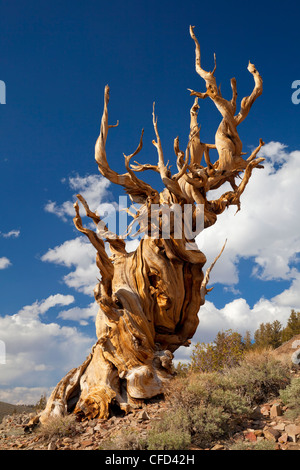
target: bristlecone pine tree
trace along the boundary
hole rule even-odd
[[[225,99],[217,85],[215,76],[216,62],[213,71],[207,72],[201,66],[200,46],[194,32],[194,27],[190,27],[190,35],[195,44],[196,71],[206,84],[206,92],[189,91],[196,98],[191,108],[189,139],[185,152],[180,149],[178,137],[174,142],[177,167],[177,173],[173,175],[165,162],[155,111],[153,106],[153,125],[156,138],[153,143],[158,155],[158,164],[131,164],[131,159],[139,153],[142,148],[143,132],[137,150],[125,158],[126,173],[120,174],[110,168],[106,152],[106,142],[110,126],[108,120],[109,87],[105,86],[103,111],[100,134],[95,145],[95,157],[100,173],[111,182],[122,186],[133,202],[141,205],[137,215],[143,235],[137,249],[131,253],[126,252],[124,237],[111,234],[98,215],[90,210],[87,202],[78,194],[78,201],[82,204],[87,216],[98,226],[98,231],[83,227],[78,202],[74,204],[76,214],[74,221],[76,228],[87,236],[96,250],[96,263],[102,277],[94,291],[99,310],[96,321],[97,342],[83,364],[69,372],[56,386],[39,418],[42,423],[51,416],[75,413],[79,419],[108,418],[112,404],[127,412],[140,406],[144,400],[163,393],[165,382],[171,378],[173,373],[172,362],[174,352],[182,345],[188,346],[198,326],[198,314],[200,306],[204,304],[211,269],[221,253],[217,257],[213,264],[203,273],[206,258],[194,242],[197,233],[194,229],[200,212],[204,213],[204,229],[213,225],[218,217],[228,206],[235,205],[240,210],[240,199],[254,168],[263,168],[261,163],[264,159],[256,156],[264,143],[261,139],[259,145],[247,159],[242,151],[242,144],[236,128],[247,116],[254,102],[262,94],[262,78],[253,64],[249,63],[248,68],[254,79],[253,93],[241,100],[240,110],[236,114],[237,100],[236,79],[231,80],[232,96],[230,100]],[[203,143],[200,139],[200,131],[197,120],[199,107],[198,100],[210,98],[223,118],[216,132],[214,145]],[[175,214],[170,225],[170,236],[164,236],[160,216],[155,236],[151,236],[153,227],[152,218],[148,216],[151,208],[172,207],[181,208],[182,226],[180,236],[175,235]],[[158,172],[164,186],[163,192],[159,192],[138,178],[137,174],[146,170]],[[214,201],[207,198],[209,191],[219,188],[227,181],[233,188]],[[210,161],[210,149],[216,149],[218,157],[214,164]],[[184,216],[184,207],[193,207],[189,221]],[[105,242],[109,244],[111,256],[106,253]],[[239,185],[236,184],[236,177],[240,177]]]

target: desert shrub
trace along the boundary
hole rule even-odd
[[[262,352],[251,352],[247,353],[242,362],[236,367],[225,371],[228,380],[234,384],[237,393],[245,398],[250,406],[262,403],[279,394],[279,390],[288,386],[290,374],[288,365],[276,360],[272,355],[268,349]]]
[[[174,445],[180,446],[176,449],[184,449],[183,445],[190,442],[203,447],[210,445],[212,441],[229,434],[231,429],[232,420],[245,415],[250,414],[251,410],[247,405],[245,398],[235,392],[234,385],[222,374],[216,372],[203,374],[195,373],[191,373],[187,377],[179,379],[173,382],[169,395],[170,405],[170,410],[157,424],[153,430],[151,438],[158,444],[164,442],[164,447],[154,447],[158,449],[175,449]]]
[[[224,374],[215,372],[208,374],[196,374],[191,376],[188,384],[183,392],[183,397],[182,402],[190,417],[192,438],[194,443],[200,446],[207,446],[211,441],[230,434],[232,424],[235,420],[251,413],[251,409],[247,405],[245,397],[236,393],[235,384],[227,378]]]
[[[253,442],[243,441],[239,441],[229,447],[229,450],[241,451],[250,450],[259,451],[268,450],[272,451],[276,449],[275,448],[276,444],[274,442],[266,440],[261,440],[263,441]]]
[[[229,429],[228,425],[230,417],[230,414],[225,412],[223,406],[216,406],[212,404],[202,405],[190,411],[190,418],[192,429],[191,435],[193,443],[199,446],[205,447],[211,444],[211,442],[224,436],[227,435]]]
[[[101,442],[101,445],[99,446],[99,450],[126,450],[124,451],[133,450],[146,450],[146,443],[145,439],[141,437],[139,433],[135,430],[130,428],[126,430],[121,432],[114,436]]]
[[[169,412],[164,414],[160,420],[154,422],[151,430],[149,431],[147,439],[149,450],[181,450],[188,449],[191,443],[190,422],[189,416],[185,412],[184,408],[180,407],[176,409],[173,409]]]
[[[168,413],[157,425],[153,430],[152,437],[160,447],[152,447],[159,449],[169,449],[180,448],[189,442],[188,435],[191,443],[204,447],[210,446],[213,441],[230,435],[236,424],[250,417],[254,405],[258,404],[279,394],[279,390],[287,386],[289,382],[289,370],[288,366],[277,360],[272,356],[269,350],[265,350],[262,354],[255,351],[247,353],[242,361],[234,367],[224,368],[218,372],[200,373],[192,372],[172,382],[168,396],[170,403],[170,409]],[[176,434],[178,439],[175,443]]]
[[[39,437],[45,440],[52,440],[57,439],[63,437],[69,436],[75,433],[76,427],[76,421],[74,415],[67,415],[63,417],[61,416],[51,417],[43,424],[36,429],[36,433],[40,436]]]
[[[280,397],[285,405],[287,405],[288,409],[286,415],[288,418],[293,419],[300,415],[300,378],[294,377],[289,385],[284,389],[280,391]]]
[[[289,367],[273,357],[269,349],[259,353],[256,349],[252,352],[247,352],[242,360],[234,367],[224,367],[219,371],[201,373],[191,371],[183,376],[177,378],[172,382],[166,395],[169,402],[169,411],[160,420],[154,423],[147,437],[149,449],[167,450],[178,449],[186,449],[192,443],[201,447],[207,447],[220,438],[226,438],[235,430],[235,426],[251,416],[253,406],[278,395],[280,390],[288,385],[290,376]],[[258,450],[262,446],[268,444],[256,443],[254,450]],[[253,445],[247,443],[248,447]]]

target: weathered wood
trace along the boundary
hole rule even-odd
[[[243,159],[242,144],[237,132],[237,127],[247,116],[253,103],[262,91],[262,80],[254,65],[249,64],[248,69],[254,78],[255,85],[252,94],[242,100],[240,111],[235,116],[237,95],[235,78],[231,80],[232,96],[230,101],[223,98],[215,80],[216,62],[212,72],[206,72],[201,66],[200,46],[191,26],[190,34],[196,45],[196,71],[206,83],[206,93],[190,91],[196,98],[190,110],[190,124],[188,144],[185,151],[180,150],[178,137],[173,141],[178,173],[172,175],[169,165],[165,163],[163,149],[158,127],[158,122],[153,105],[153,126],[156,140],[152,141],[157,151],[158,164],[130,164],[131,160],[143,149],[143,130],[137,149],[129,156],[124,155],[127,173],[120,174],[110,168],[106,153],[106,141],[110,127],[108,120],[109,86],[105,86],[103,111],[100,133],[95,146],[95,157],[100,173],[113,183],[123,186],[131,200],[142,205],[135,216],[140,222],[140,230],[144,235],[135,251],[128,254],[124,239],[110,232],[98,215],[92,212],[82,196],[78,194],[78,200],[83,206],[87,215],[98,228],[98,233],[83,226],[78,201],[74,205],[76,214],[74,220],[75,227],[88,237],[96,251],[96,262],[102,277],[94,291],[99,310],[96,320],[97,341],[85,363],[69,372],[56,387],[40,417],[41,422],[54,414],[62,415],[72,411],[82,419],[109,417],[111,403],[116,403],[126,412],[141,405],[143,400],[164,392],[164,385],[173,375],[172,360],[174,352],[182,345],[188,346],[198,326],[198,312],[211,288],[207,288],[211,270],[222,252],[216,258],[213,264],[203,273],[206,258],[195,243],[196,232],[192,234],[200,205],[203,209],[205,229],[214,224],[218,217],[228,206],[234,205],[240,210],[240,198],[250,178],[254,168],[262,168],[261,163],[264,159],[257,156],[263,140],[247,160]],[[199,109],[198,99],[210,97],[223,117],[216,134],[215,144],[207,144],[200,141],[200,128],[197,121]],[[158,214],[162,206],[169,207],[176,205],[180,210],[170,223],[170,237],[164,236],[161,217],[154,238],[151,211],[159,204]],[[151,170],[159,173],[165,189],[160,193],[135,175],[146,170]],[[221,186],[228,181],[233,188],[215,200],[208,199],[208,192]],[[186,204],[192,205],[191,218],[188,223],[184,216]],[[175,233],[175,217],[181,218],[182,224],[179,235]],[[211,149],[218,152],[218,160],[212,165],[209,153]],[[109,257],[105,249],[105,242],[109,243],[112,256]],[[242,179],[239,185],[235,182],[237,175]]]

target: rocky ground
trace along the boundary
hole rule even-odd
[[[147,439],[147,434],[155,420],[160,419],[161,413],[168,411],[168,402],[158,398],[147,401],[143,408],[125,416],[113,415],[109,420],[94,420],[78,422],[71,416],[69,421],[64,420],[63,425],[52,429],[48,427],[47,432],[39,426],[33,430],[28,430],[26,425],[34,415],[27,412],[15,413],[4,417],[0,425],[0,450],[95,450],[108,449],[109,441],[113,442],[111,450],[124,449],[124,442],[130,450],[135,450],[137,439],[130,436]],[[254,410],[251,418],[236,426],[230,439],[212,443],[210,447],[203,449],[191,445],[191,450],[300,450],[300,416],[292,420],[288,419],[287,409],[278,398],[258,406]],[[299,347],[300,335],[298,335],[273,352],[277,358],[289,358],[295,350],[295,346]],[[300,377],[300,368],[296,365],[292,375]]]
[[[102,443],[117,435],[130,432],[137,432],[140,437],[146,437],[147,431],[150,427],[153,420],[158,419],[161,412],[165,411],[166,407],[165,402],[155,402],[147,405],[141,410],[131,413],[126,416],[113,416],[108,420],[100,420],[96,419],[88,421],[71,423],[71,429],[67,436],[46,438],[37,429],[32,432],[24,432],[27,423],[33,415],[24,413],[5,417],[0,426],[0,450],[96,450],[100,448]]]
[[[101,449],[102,444],[110,439],[130,433],[137,432],[140,437],[145,437],[154,420],[159,419],[161,413],[167,410],[167,402],[153,400],[142,409],[123,417],[119,416],[113,416],[107,421],[97,419],[84,422],[72,422],[69,433],[63,437],[55,436],[47,437],[37,429],[29,433],[24,432],[26,424],[32,415],[24,413],[11,415],[4,418],[0,426],[0,450],[94,450]],[[295,421],[290,421],[285,417],[286,409],[278,399],[258,407],[254,410],[252,418],[238,427],[230,440],[221,441],[204,450],[229,450],[235,444],[241,444],[244,450],[248,447],[252,449],[254,444],[261,442],[268,444],[268,449],[281,450],[300,450],[300,415]],[[203,450],[192,445],[190,450]]]

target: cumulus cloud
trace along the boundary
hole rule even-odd
[[[271,142],[263,147],[259,155],[265,157],[264,169],[254,170],[252,177],[244,193],[241,198],[242,210],[236,214],[236,207],[231,207],[218,217],[218,222],[201,233],[197,240],[199,246],[207,256],[209,265],[219,252],[225,240],[228,240],[225,250],[212,272],[211,281],[229,285],[238,283],[239,279],[238,263],[240,259],[252,259],[255,264],[253,275],[264,280],[283,280],[293,279],[297,272],[294,266],[297,256],[300,251],[300,220],[298,212],[298,206],[300,198],[300,151],[288,152],[283,144],[276,142]],[[215,199],[215,192],[212,190],[210,199]]]
[[[0,389],[0,401],[12,404],[18,405],[27,404],[34,405],[38,402],[42,395],[49,397],[52,391],[52,388],[42,387],[17,387],[13,388]]]
[[[192,347],[198,342],[211,342],[215,339],[218,332],[230,329],[238,332],[243,335],[249,330],[253,338],[255,332],[261,323],[271,323],[276,320],[280,321],[283,327],[285,326],[290,315],[291,309],[300,310],[300,274],[299,272],[288,289],[269,299],[262,297],[251,307],[245,298],[238,298],[228,303],[222,308],[218,308],[207,299],[205,303],[200,309],[198,316],[200,321],[197,331],[192,340],[192,344],[190,348],[181,348],[174,354],[177,361],[184,361],[188,360],[192,351]]]
[[[93,296],[93,290],[98,281],[101,276],[95,262],[96,256],[96,251],[87,238],[81,236],[67,241],[60,245],[48,250],[41,258],[42,261],[49,262],[64,266],[68,268],[73,268],[70,272],[63,277],[63,281],[67,286],[87,295]],[[128,252],[134,251],[137,247],[140,240],[126,240],[126,248]],[[107,246],[107,251],[110,256],[110,251]]]
[[[78,291],[88,295],[93,295],[93,289],[97,282],[97,277],[99,277],[99,271],[96,266],[95,261],[96,252],[93,246],[84,237],[80,236],[72,240],[68,240],[61,245],[56,246],[55,248],[51,249],[41,257],[42,261],[55,263],[70,268],[75,268],[74,270],[64,276],[63,279],[66,285],[73,288]]]
[[[83,308],[78,307],[74,307],[70,309],[61,311],[58,316],[58,318],[61,318],[65,320],[69,320],[77,322],[79,322],[80,325],[84,326],[88,324],[88,323],[91,319],[95,320],[99,307],[97,303],[95,302],[91,302],[87,307]]]
[[[95,340],[84,334],[75,328],[62,326],[56,322],[47,323],[42,316],[52,307],[71,305],[74,300],[73,296],[57,294],[43,300],[24,307],[14,315],[7,315],[0,318],[1,341],[6,345],[6,359],[5,364],[1,364],[0,385],[1,393],[0,397],[5,398],[6,391],[15,387],[22,387],[27,390],[26,394],[22,397],[18,394],[17,400],[25,403],[26,401],[32,403],[30,389],[38,387],[38,393],[41,387],[48,389],[53,388],[68,370],[81,364],[89,352],[91,347]]]
[[[110,185],[110,181],[98,174],[96,175],[88,175],[84,177],[77,176],[68,178],[68,180],[63,179],[63,182],[67,181],[71,190],[76,191],[73,195],[72,201],[66,201],[61,204],[50,200],[45,206],[45,210],[56,215],[66,222],[69,217],[74,217],[75,214],[73,204],[76,199],[76,194],[80,193],[87,201],[91,210],[102,216],[116,210],[116,204],[104,201],[105,197],[107,200],[110,196],[108,190]]]
[[[56,295],[50,295],[48,298],[41,301],[35,301],[32,305],[24,306],[17,314],[18,317],[23,319],[37,317],[42,314],[46,313],[49,309],[58,305],[63,306],[68,305],[74,302],[75,298],[71,295],[54,294]]]
[[[1,257],[0,260],[0,270],[6,269],[8,267],[12,264],[10,260],[6,257]]]

